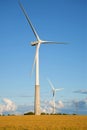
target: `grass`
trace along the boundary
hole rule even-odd
[[[87,116],[71,115],[43,115],[39,116],[30,115],[26,116],[0,116],[0,130],[87,130]]]

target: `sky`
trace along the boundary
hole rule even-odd
[[[41,106],[41,110],[45,112],[52,110],[52,93],[51,88],[47,80],[48,77],[53,84],[55,88],[64,88],[64,90],[56,93],[56,112],[65,112],[72,113],[77,111],[80,114],[87,114],[87,1],[85,0],[36,0],[20,0],[31,20],[33,25],[35,28],[39,36],[43,40],[47,40],[61,42],[65,42],[69,44],[64,45],[50,44],[44,45],[44,44],[40,46],[40,88]],[[0,113],[8,112],[23,113],[27,111],[32,111],[34,104],[34,97],[35,75],[35,69],[32,76],[30,76],[31,71],[35,53],[35,47],[31,46],[31,42],[36,40],[34,35],[18,3],[18,0],[0,0]]]

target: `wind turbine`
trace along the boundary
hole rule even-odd
[[[36,31],[30,20],[30,19],[25,11],[23,6],[20,2],[19,0],[19,4],[28,22],[36,38],[36,41],[32,42],[31,43],[32,46],[36,46],[36,51],[33,64],[32,69],[32,73],[35,65],[36,65],[36,69],[35,84],[35,94],[34,109],[35,115],[40,115],[40,91],[39,76],[39,49],[41,44],[51,43],[60,44],[66,44],[62,42],[59,42],[47,41],[41,40]]]
[[[48,79],[48,81],[51,87],[53,95],[53,114],[55,114],[55,95],[57,91],[60,91],[64,89],[65,88],[61,88],[57,89],[53,86],[52,82]]]

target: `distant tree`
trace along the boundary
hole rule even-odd
[[[51,115],[48,113],[46,113],[46,115]]]
[[[69,115],[67,113],[63,113],[63,115]]]
[[[74,115],[78,115],[75,113],[71,114]]]
[[[41,115],[46,115],[46,113],[42,112]]]
[[[24,113],[24,115],[34,115],[34,113],[32,112],[26,112],[28,113]]]
[[[62,115],[62,113],[56,113],[56,115]]]
[[[8,114],[8,116],[15,116],[15,114]]]

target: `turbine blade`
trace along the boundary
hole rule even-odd
[[[60,42],[50,41],[42,41],[43,44],[69,44],[65,42]]]
[[[60,89],[55,89],[55,91],[60,91],[64,89],[65,88],[58,88]]]
[[[39,52],[40,44],[39,42],[36,47],[36,50],[34,60],[32,67],[31,75],[32,75],[34,68],[37,56],[38,50]]]
[[[40,39],[37,33],[30,20],[26,12],[25,11],[23,6],[20,2],[19,0],[19,4],[27,20],[35,36],[38,41],[40,40]]]
[[[48,79],[48,81],[53,91],[55,90],[55,89],[51,81]]]

